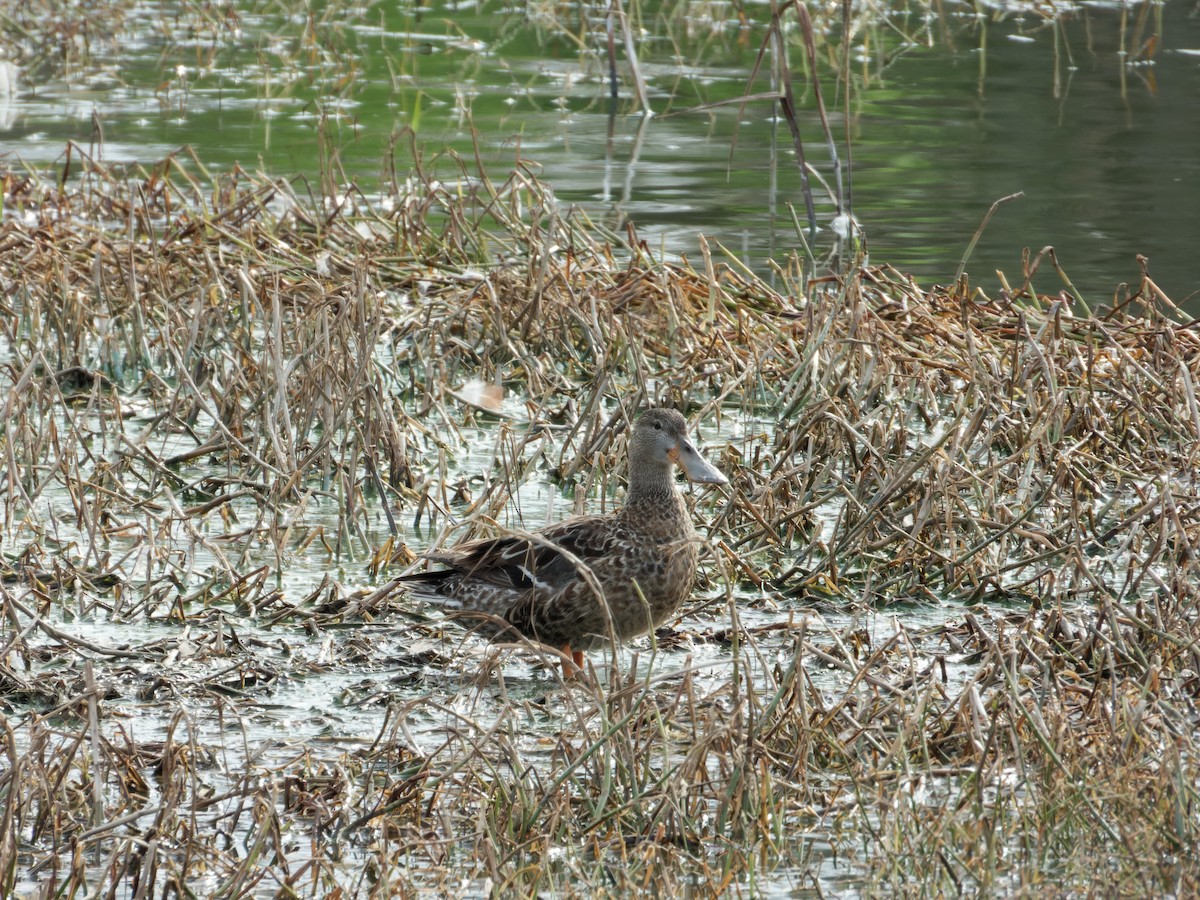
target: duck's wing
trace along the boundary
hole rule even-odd
[[[447,567],[458,575],[506,589],[524,592],[533,589],[558,589],[580,577],[577,561],[587,564],[599,558],[611,556],[621,545],[621,536],[614,530],[612,519],[606,516],[587,516],[568,520],[533,534],[508,536],[465,543],[446,551],[429,554],[428,558]]]

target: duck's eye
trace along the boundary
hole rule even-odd
[[[655,430],[657,430],[661,431],[663,425],[659,422],[655,422],[654,425]]]

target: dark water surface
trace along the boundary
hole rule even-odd
[[[769,10],[747,4],[750,26],[739,29],[735,7],[725,3],[676,5],[660,16],[644,11],[638,52],[656,116],[639,115],[628,77],[612,115],[602,52],[602,22],[578,8],[435,3],[418,11],[411,3],[358,6],[317,3],[312,20],[286,3],[267,5],[239,0],[236,17],[173,2],[132,8],[108,41],[96,33],[70,67],[40,64],[22,72],[16,96],[0,98],[0,150],[38,164],[60,160],[68,138],[110,160],[152,163],[185,144],[217,172],[235,164],[280,175],[316,175],[325,156],[368,191],[377,188],[393,133],[415,129],[417,150],[436,173],[457,177],[445,148],[473,158],[472,126],[491,176],[502,180],[520,157],[551,185],[563,205],[577,205],[617,231],[630,219],[652,246],[695,257],[702,231],[761,271],[799,246],[788,205],[804,211],[790,139],[770,100],[751,101],[739,120],[736,105],[689,113],[697,105],[739,97],[757,55]],[[1000,208],[969,263],[971,281],[994,293],[997,268],[1019,283],[1022,249],[1054,245],[1062,265],[1090,304],[1108,300],[1118,282],[1137,282],[1136,253],[1149,257],[1151,274],[1170,297],[1200,312],[1200,271],[1195,263],[1200,226],[1200,20],[1186,2],[1151,7],[1137,42],[1162,28],[1153,64],[1126,64],[1120,51],[1121,10],[1109,5],[1078,6],[1057,25],[1016,5],[984,14],[951,5],[933,21],[903,11],[863,33],[850,112],[854,213],[865,230],[872,261],[891,263],[927,284],[950,281],[972,234],[993,200],[1023,190],[1025,198]],[[811,93],[805,93],[801,123],[808,159],[827,178],[833,177]],[[845,134],[842,97],[830,72],[822,76],[837,135]],[[412,167],[412,143],[404,137],[394,151],[401,176]],[[1041,292],[1057,292],[1063,285],[1047,267],[1033,282]],[[828,227],[835,211],[827,195],[818,195],[819,220]],[[798,42],[790,49],[799,89],[802,53]],[[1136,11],[1131,11],[1125,41],[1132,46]]]

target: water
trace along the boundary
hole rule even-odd
[[[107,161],[152,164],[186,144],[215,172],[239,166],[316,179],[324,159],[370,191],[393,165],[402,176],[418,153],[425,167],[454,178],[459,170],[448,148],[472,163],[477,150],[490,176],[500,181],[522,164],[551,184],[562,204],[577,205],[619,234],[629,222],[648,243],[669,253],[698,255],[697,233],[710,235],[761,272],[799,247],[788,205],[804,210],[788,131],[767,99],[690,113],[697,105],[738,99],[757,56],[763,26],[740,30],[733,9],[720,4],[691,7],[665,21],[646,9],[638,51],[655,118],[640,116],[627,78],[617,107],[610,105],[601,40],[603,22],[541,18],[540,8],[434,3],[431,8],[316,5],[311,31],[305,17],[242,1],[235,14],[206,18],[184,3],[134,7],[112,40],[93,33],[87,53],[60,71],[46,64],[24,72],[17,95],[0,99],[0,135],[8,158],[61,167],[68,139]],[[971,236],[994,200],[1021,190],[1026,196],[999,209],[967,266],[973,282],[995,294],[1001,268],[1013,285],[1021,283],[1021,252],[1053,245],[1066,272],[1091,305],[1110,299],[1117,284],[1138,282],[1137,253],[1149,257],[1151,274],[1170,297],[1186,304],[1200,286],[1192,255],[1200,223],[1200,122],[1200,23],[1179,3],[1153,7],[1141,38],[1162,27],[1153,65],[1127,64],[1120,51],[1121,10],[1105,3],[1080,6],[1058,26],[1036,13],[994,11],[989,18],[953,5],[936,21],[896,12],[890,25],[867,29],[850,110],[853,211],[865,230],[872,261],[890,263],[928,284],[951,281]],[[798,81],[807,159],[829,181],[833,175],[812,100]],[[845,137],[842,99],[830,72],[821,76],[835,134]],[[835,208],[818,186],[819,251],[827,247]],[[1064,287],[1048,266],[1033,284],[1046,294]],[[416,136],[400,136],[389,159],[391,136],[407,128]],[[746,12],[761,23],[766,8],[750,5]],[[802,50],[792,46],[792,64],[799,74]]]

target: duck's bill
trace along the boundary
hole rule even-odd
[[[679,465],[688,479],[693,482],[720,485],[727,484],[728,480],[721,472],[701,455],[690,442],[685,440],[680,442],[670,454],[671,458]]]

